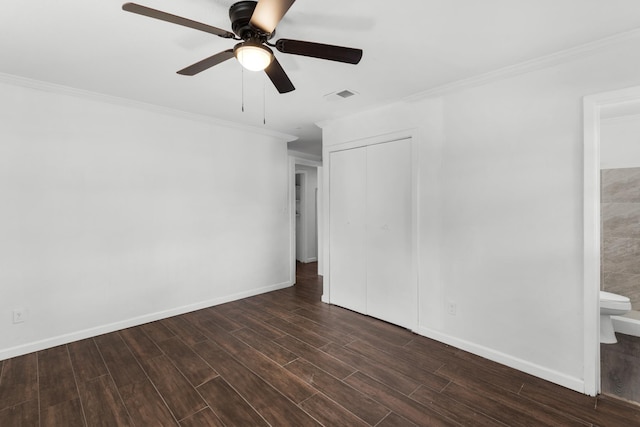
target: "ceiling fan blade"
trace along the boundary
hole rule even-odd
[[[252,25],[269,34],[273,32],[280,21],[295,1],[296,0],[259,0],[252,15],[250,22]]]
[[[192,76],[210,68],[216,65],[234,57],[233,49],[229,49],[221,52],[196,63],[181,70],[176,73],[183,75]]]
[[[213,34],[225,38],[235,38],[234,34],[228,31],[202,23],[181,17],[133,3],[125,3],[122,7],[123,10],[145,16],[176,24],[195,29]]]
[[[353,64],[358,64],[362,57],[363,51],[359,49],[310,42],[287,39],[279,39],[275,45],[276,49],[283,53],[293,54]]]
[[[265,70],[267,75],[274,85],[280,94],[291,92],[296,89],[295,88],[282,67],[275,57],[274,57],[271,63]]]

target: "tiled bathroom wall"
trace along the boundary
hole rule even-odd
[[[625,168],[601,170],[601,234],[602,238],[601,259],[601,285],[603,290],[630,297],[634,310],[640,310],[640,168]],[[640,338],[617,333],[618,344],[601,344],[601,388],[603,393],[613,395],[640,404]]]
[[[602,232],[601,286],[603,290],[630,297],[634,310],[640,310],[640,168],[625,168],[623,169],[607,169],[601,171],[601,210]]]

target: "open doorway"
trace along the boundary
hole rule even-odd
[[[602,376],[612,367],[603,367],[603,356],[599,336],[599,291],[603,289],[606,283],[603,279],[607,271],[603,254],[606,246],[603,242],[603,217],[601,213],[608,209],[603,209],[602,175],[607,174],[620,175],[620,171],[636,167],[640,168],[640,151],[634,149],[637,144],[620,143],[615,147],[611,146],[605,147],[607,143],[603,137],[603,129],[611,126],[611,118],[627,116],[637,116],[640,121],[640,87],[626,89],[589,96],[584,98],[584,308],[584,316],[585,392],[592,395],[607,391],[603,384]],[[624,330],[617,326],[614,318],[614,327],[618,333],[622,331],[640,343],[640,319],[619,319]],[[628,150],[624,153],[618,151],[622,149]],[[630,206],[621,206],[626,209]]]
[[[318,258],[317,229],[317,192],[318,186],[317,171],[317,167],[313,167],[304,165],[296,165],[295,180],[296,237],[296,261],[303,263],[317,262]]]
[[[293,157],[290,162],[292,204],[291,208],[292,214],[292,277],[296,277],[296,266],[304,264],[317,263],[317,273],[322,276],[321,234],[319,230],[322,222],[320,204],[321,197],[322,169],[320,162]]]

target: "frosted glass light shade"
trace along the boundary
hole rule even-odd
[[[234,53],[239,62],[247,69],[253,71],[261,71],[268,67],[274,57],[271,51],[263,46],[245,43],[244,43],[234,48]]]

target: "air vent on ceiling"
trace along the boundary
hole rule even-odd
[[[344,90],[343,90],[331,93],[324,96],[325,100],[330,101],[339,101],[358,95],[358,93],[352,90],[348,90],[346,89]]]
[[[348,98],[355,95],[355,93],[348,90],[344,90],[339,92],[335,95],[342,97],[343,98]]]

